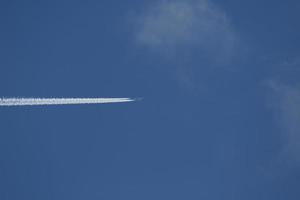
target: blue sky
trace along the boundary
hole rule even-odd
[[[114,1],[71,1],[67,0],[53,1],[11,1],[3,0],[0,4],[0,97],[144,97],[142,101],[125,104],[53,106],[45,107],[0,107],[0,199],[8,200],[61,199],[131,199],[275,199],[299,199],[300,169],[300,51],[299,2],[290,0],[285,1],[189,0],[167,0],[118,2]]]

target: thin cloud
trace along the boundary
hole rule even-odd
[[[149,7],[144,13],[138,17],[138,30],[136,36],[137,43],[155,51],[164,52],[175,51],[184,47],[195,47],[204,50],[200,53],[215,56],[231,56],[237,41],[237,38],[226,14],[222,10],[218,8],[211,2],[207,0],[172,0],[174,1],[164,0],[166,1],[161,1]]]
[[[167,66],[167,71],[178,83],[180,87],[193,92],[202,91],[203,82],[202,77],[207,75],[211,77],[210,70],[215,68],[220,69],[232,70],[232,65],[238,58],[240,44],[240,40],[227,15],[224,11],[209,0],[159,0],[150,3],[143,11],[136,15],[134,34],[135,42],[139,49],[145,52],[152,56],[158,56],[169,62],[164,66]]]
[[[129,102],[134,101],[134,99],[126,98],[4,98],[0,99],[0,106],[27,106],[48,105],[59,105],[78,104],[95,104],[112,103],[116,103]]]

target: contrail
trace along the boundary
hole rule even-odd
[[[57,105],[78,104],[93,104],[112,103],[118,103],[135,101],[135,99],[127,98],[0,98],[0,106],[28,106],[49,105]]]

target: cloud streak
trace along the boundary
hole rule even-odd
[[[0,101],[0,106],[31,106],[52,105],[60,105],[81,104],[95,104],[112,103],[116,103],[131,102],[136,100],[129,98],[1,98]]]

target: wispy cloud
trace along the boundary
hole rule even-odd
[[[77,104],[94,104],[113,103],[117,103],[134,101],[134,99],[126,98],[3,98],[1,99],[0,100],[0,106],[27,106],[48,105],[58,105]]]
[[[172,51],[186,47],[195,47],[199,49],[203,49],[202,54],[213,54],[213,56],[222,55],[229,56],[232,52],[237,41],[236,35],[225,13],[208,0],[162,0],[151,6],[142,14],[138,18],[138,30],[136,35],[136,39],[139,44],[157,51]]]
[[[208,73],[215,73],[208,71],[216,67],[220,69],[232,64],[236,57],[240,43],[238,35],[234,29],[228,17],[224,11],[209,0],[158,0],[148,4],[148,5],[143,11],[136,15],[136,29],[134,29],[135,39],[136,45],[152,55],[158,55],[167,61],[168,71],[178,82],[180,87],[193,91],[201,90],[201,77]],[[224,68],[231,70],[229,67]]]
[[[284,161],[296,163],[300,165],[300,155],[299,157],[300,151],[300,86],[289,86],[272,81],[269,85],[273,92],[273,96],[275,100],[275,107],[278,114],[279,123],[282,129],[281,128],[283,143],[283,148],[281,154],[281,159],[286,160]]]

